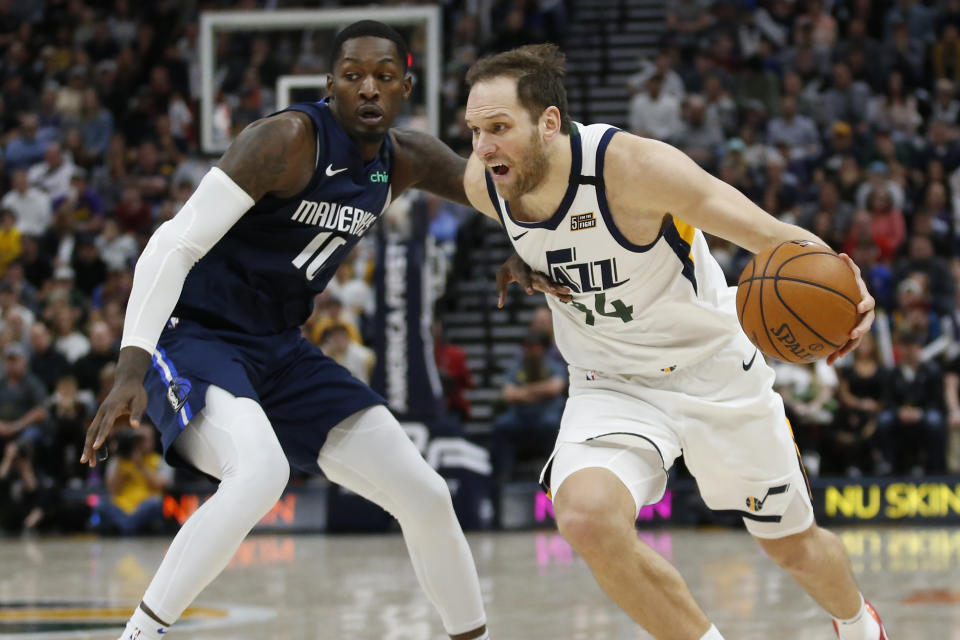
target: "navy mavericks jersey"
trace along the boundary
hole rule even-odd
[[[314,295],[323,290],[344,258],[390,204],[393,151],[390,137],[386,136],[377,157],[371,163],[364,163],[358,148],[336,122],[326,102],[296,104],[286,109],[306,113],[314,123],[318,141],[318,150],[315,170],[307,187],[294,198],[279,199],[268,196],[257,202],[192,269],[187,276],[174,316],[195,320],[209,327],[239,330],[256,335],[275,334],[303,324],[310,314]],[[199,215],[216,215],[216,212],[200,212]]]

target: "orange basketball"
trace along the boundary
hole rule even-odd
[[[756,255],[744,269],[740,276],[737,294],[738,319],[750,340],[767,356],[791,363],[809,363],[828,356],[848,341],[850,332],[858,321],[857,305],[861,297],[853,271],[834,251],[819,244],[807,241],[787,241]]]

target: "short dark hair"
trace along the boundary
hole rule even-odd
[[[536,121],[544,109],[554,105],[559,111],[561,118],[561,132],[569,134],[571,126],[566,93],[563,81],[565,74],[565,57],[557,45],[548,43],[524,46],[508,51],[483,57],[472,65],[466,76],[466,81],[469,87],[473,87],[476,83],[504,76],[516,78],[518,99],[530,114],[532,119]]]
[[[333,40],[331,51],[331,66],[334,66],[341,55],[344,43],[348,40],[361,37],[369,36],[391,40],[396,46],[400,60],[400,64],[405,72],[408,67],[408,47],[404,38],[396,29],[382,22],[370,20],[362,20],[349,25],[337,33]]]

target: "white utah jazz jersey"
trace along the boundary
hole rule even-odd
[[[546,296],[552,310],[557,346],[568,364],[584,369],[615,374],[654,374],[702,361],[730,341],[740,329],[735,310],[735,288],[728,287],[722,270],[710,253],[702,232],[668,214],[657,238],[647,246],[634,245],[616,228],[608,205],[602,177],[605,150],[617,129],[605,124],[585,126],[574,123],[571,131],[572,163],[569,187],[556,213],[544,222],[521,222],[512,217],[508,204],[499,197],[487,173],[487,189],[518,255],[529,265],[572,291],[573,303],[563,303],[551,295]]]

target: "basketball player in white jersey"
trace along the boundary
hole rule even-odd
[[[473,133],[473,150],[464,179],[473,206],[502,223],[518,255],[531,269],[570,289],[569,299],[549,296],[558,347],[570,366],[570,394],[554,451],[540,479],[552,495],[559,531],[587,562],[600,586],[621,608],[659,640],[718,640],[723,637],[697,604],[677,570],[636,536],[634,525],[640,507],[657,502],[664,493],[668,470],[681,451],[709,508],[740,512],[747,528],[772,559],[789,572],[832,617],[841,640],[887,640],[879,617],[859,593],[841,540],[816,525],[807,484],[780,397],[772,391],[773,373],[741,330],[735,311],[735,295],[709,251],[703,233],[717,235],[756,253],[787,240],[823,241],[805,230],[774,219],[732,187],[710,176],[676,148],[601,124],[585,126],[569,121],[563,84],[563,57],[554,45],[534,45],[482,59],[469,70],[466,121]],[[846,259],[857,276],[863,298],[857,308],[863,317],[832,361],[853,349],[872,323],[874,305],[853,262]]]

